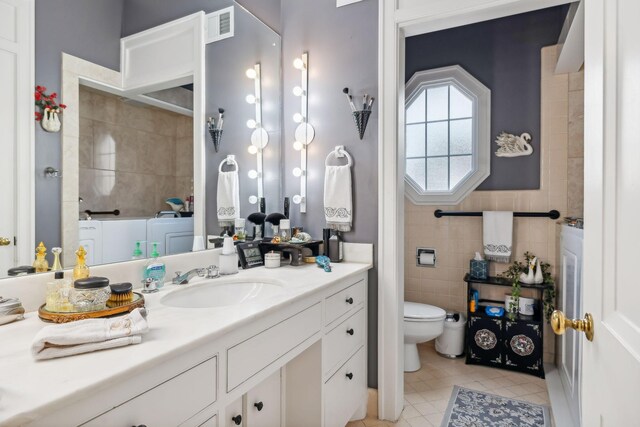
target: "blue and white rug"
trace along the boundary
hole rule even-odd
[[[482,392],[455,386],[440,427],[551,427],[548,407]]]

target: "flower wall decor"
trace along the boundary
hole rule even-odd
[[[34,94],[35,102],[35,106],[40,110],[35,112],[35,120],[41,123],[43,129],[48,132],[60,132],[61,124],[59,116],[66,107],[66,105],[61,103],[59,105],[56,100],[58,95],[53,91],[49,96],[46,92],[46,87],[38,85]]]

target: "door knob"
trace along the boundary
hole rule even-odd
[[[564,334],[567,328],[570,328],[585,333],[586,337],[589,341],[593,341],[594,333],[594,327],[593,318],[590,313],[586,313],[584,319],[567,319],[565,315],[562,311],[556,310],[552,313],[550,321],[552,328],[555,334],[560,335]]]
[[[0,246],[7,246],[11,244],[11,240],[10,238],[0,237]]]

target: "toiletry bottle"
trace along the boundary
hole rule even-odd
[[[329,246],[330,258],[331,262],[336,263],[342,262],[343,258],[343,241],[340,232],[336,230],[333,230],[333,233],[329,240]]]
[[[220,263],[219,272],[220,275],[228,275],[238,273],[238,258],[237,254],[235,250],[235,246],[231,237],[225,237],[224,239],[222,251],[221,255],[219,257],[219,265]]]
[[[64,279],[64,272],[58,270],[55,274],[53,281],[47,283],[46,300],[46,304],[45,306],[46,310],[54,312],[70,312],[74,311],[74,306],[69,302],[70,291],[72,287],[72,281],[68,279]]]
[[[90,272],[89,268],[86,264],[86,258],[87,252],[83,246],[80,246],[78,250],[75,252],[76,256],[76,265],[73,270],[73,281],[80,279],[86,278],[90,276]]]
[[[288,242],[291,240],[292,234],[291,236],[291,231],[290,220],[288,219],[282,219],[279,226],[280,232],[281,241],[284,242]]]
[[[132,260],[135,260],[144,259],[144,257],[141,248],[141,242],[139,241],[136,242],[136,247],[132,255]]]
[[[55,247],[51,249],[54,256],[54,261],[53,265],[51,269],[53,271],[59,271],[63,270],[63,268],[60,261],[60,255],[63,249],[59,247]]]
[[[331,229],[327,228],[323,229],[323,253],[326,257],[330,258],[330,249],[329,240],[331,236]]]
[[[161,289],[164,284],[164,280],[166,273],[166,268],[164,262],[160,258],[158,253],[157,248],[158,243],[154,242],[153,244],[153,248],[151,253],[151,257],[147,263],[144,270],[144,280],[150,278],[157,282],[157,287]]]
[[[46,248],[41,241],[36,250],[36,257],[32,266],[36,269],[36,273],[41,272],[47,272],[49,267],[48,262],[46,259]]]

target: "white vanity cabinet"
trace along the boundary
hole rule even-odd
[[[266,427],[281,426],[281,372],[277,371],[257,386],[250,390],[245,396],[245,408],[247,427]]]
[[[243,397],[239,397],[230,403],[226,408],[225,414],[225,418],[226,419],[222,420],[221,427],[235,427],[239,426],[241,427],[246,426],[246,417],[243,410]]]

